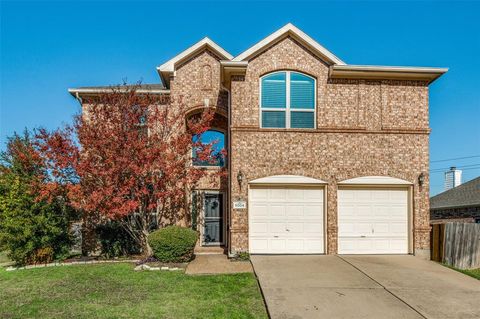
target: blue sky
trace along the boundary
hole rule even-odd
[[[130,82],[159,83],[155,67],[207,35],[235,56],[288,22],[293,23],[349,64],[367,64],[450,67],[450,71],[431,86],[430,96],[431,142],[431,161],[462,157],[471,158],[431,163],[431,169],[479,164],[477,168],[464,170],[464,181],[480,175],[480,32],[480,2],[345,2],[243,2],[182,3],[172,2],[42,2],[9,2],[1,1],[1,34],[0,143],[3,150],[6,137],[15,131],[41,126],[53,128],[70,121],[72,115],[80,110],[78,104],[66,91],[70,87],[116,84],[126,80]],[[431,190],[433,195],[443,189],[443,177],[441,173],[432,173]]]

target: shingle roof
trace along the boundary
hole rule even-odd
[[[474,179],[449,190],[439,194],[430,198],[430,209],[449,208],[471,206],[480,206],[480,176]]]

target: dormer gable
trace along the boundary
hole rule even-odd
[[[232,60],[233,56],[213,41],[207,37],[206,37],[201,40],[179,54],[174,57],[163,64],[157,67],[157,71],[159,74],[164,85],[169,86],[169,79],[171,75],[175,73],[175,67],[184,61],[203,50],[207,49],[214,53],[215,55],[219,57],[219,60]]]

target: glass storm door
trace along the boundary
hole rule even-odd
[[[223,243],[223,194],[210,194],[206,193],[204,199],[205,197],[204,208],[204,224],[203,241],[205,245],[217,245]]]

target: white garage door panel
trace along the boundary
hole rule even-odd
[[[324,253],[324,235],[323,190],[316,188],[254,188],[250,190],[249,215],[249,249],[251,253],[278,254],[286,253],[291,254]]]
[[[408,253],[408,191],[405,189],[386,189],[382,190],[376,189],[340,189],[338,192],[338,224],[339,228],[338,251],[341,254],[404,254]]]

